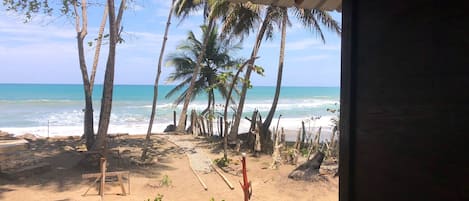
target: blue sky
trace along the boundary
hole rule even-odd
[[[78,63],[74,24],[71,18],[52,16],[36,16],[32,22],[24,24],[21,16],[6,12],[4,8],[0,6],[0,60],[3,64],[0,68],[0,83],[65,83],[82,84]],[[157,62],[169,9],[170,0],[148,0],[137,1],[125,12],[122,24],[124,28],[123,38],[127,42],[118,46],[116,63],[115,84],[153,84],[156,71]],[[287,28],[287,34],[283,86],[340,86],[340,38],[337,34],[326,31],[326,44],[322,43],[316,34],[305,29],[293,19],[292,26]],[[272,41],[264,41],[259,52],[260,57],[256,63],[265,69],[265,76],[252,75],[252,85],[274,86],[276,81],[280,39],[280,35],[278,31]],[[166,55],[174,51],[178,43],[185,38],[189,29],[199,34],[199,27],[202,21],[201,13],[197,13],[180,24],[179,19],[173,18],[166,49]],[[103,7],[91,7],[89,11],[89,26],[86,41],[91,41],[96,37],[103,10]],[[242,49],[233,56],[248,58],[250,54],[256,33],[251,33],[249,37],[245,39]],[[104,77],[104,69],[107,56],[107,45],[102,50],[96,82],[101,84]],[[161,84],[166,84],[166,77],[172,71],[172,67],[163,67],[162,71]],[[91,67],[94,49],[87,47],[87,65]],[[340,23],[341,14],[337,13],[331,13]]]

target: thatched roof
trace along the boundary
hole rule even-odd
[[[235,2],[245,2],[249,1],[253,3],[269,5],[274,5],[284,7],[288,7],[297,6],[297,7],[310,9],[317,8],[322,9],[328,11],[338,11],[340,12],[342,8],[342,0],[230,0],[228,1]]]

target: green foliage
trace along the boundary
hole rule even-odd
[[[176,81],[180,82],[164,97],[169,98],[181,91],[182,91],[173,103],[175,105],[182,103],[185,99],[190,84],[196,67],[198,58],[204,48],[206,49],[200,64],[200,71],[196,78],[192,99],[201,94],[206,93],[210,99],[212,96],[212,104],[215,100],[215,91],[216,89],[223,98],[227,97],[229,83],[233,82],[233,71],[241,60],[232,58],[233,52],[240,49],[239,44],[230,44],[224,43],[217,32],[218,28],[214,27],[212,30],[208,30],[206,26],[202,26],[203,38],[198,39],[192,31],[189,32],[187,38],[180,43],[177,48],[177,52],[173,53],[168,56],[167,65],[174,67],[174,71],[167,77],[167,82],[171,83]],[[207,46],[203,48],[203,42],[207,38]]]
[[[262,76],[264,76],[264,73],[265,71],[263,67],[256,65],[254,67],[254,71],[258,74]]]
[[[300,150],[300,154],[304,157],[307,157],[309,153],[309,150],[307,148],[303,148]]]
[[[30,22],[35,14],[39,14],[52,15],[54,12],[54,8],[50,6],[48,0],[2,0],[2,4],[7,11],[12,11],[18,13],[24,14],[24,22]],[[73,5],[73,0],[61,0],[53,2],[58,5],[59,15],[67,15],[71,13]],[[80,3],[77,4],[80,6]]]
[[[163,198],[164,196],[160,194],[158,194],[154,199],[153,201],[163,201]],[[145,200],[148,201],[152,201],[149,199]]]
[[[214,163],[218,166],[221,167],[225,167],[229,165],[232,161],[232,159],[226,159],[224,157],[220,158],[214,159]]]
[[[160,186],[164,186],[168,187],[172,186],[172,181],[169,177],[168,175],[164,175],[162,180],[160,182]]]

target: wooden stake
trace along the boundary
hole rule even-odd
[[[103,199],[104,195],[105,178],[106,178],[105,174],[106,170],[106,158],[101,158],[100,161],[101,176],[100,193],[101,199]]]
[[[176,111],[173,111],[173,125],[176,126]]]
[[[234,187],[224,175],[212,164],[211,163],[212,168],[218,173],[229,187],[232,191],[234,188]]]
[[[223,117],[220,117],[220,131],[219,134],[220,132],[220,137],[223,137]]]
[[[305,124],[303,120],[302,123],[302,136],[300,149],[305,147],[306,133]]]

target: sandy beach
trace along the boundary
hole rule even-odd
[[[238,182],[242,181],[240,154],[230,153],[229,157],[233,161],[221,171],[234,187],[232,191],[219,175],[208,167],[206,172],[200,168],[196,171],[207,187],[206,191],[190,168],[198,166],[189,161],[188,155],[195,153],[212,161],[223,156],[220,141],[215,138],[195,137],[188,135],[170,135],[159,134],[151,136],[153,145],[150,151],[150,159],[143,163],[138,160],[144,140],[144,135],[123,135],[110,138],[108,144],[111,151],[108,156],[108,172],[129,171],[130,175],[123,175],[123,183],[127,195],[122,195],[122,189],[115,180],[106,181],[104,200],[152,200],[160,194],[165,201],[192,200],[223,200],[227,201],[243,200],[243,192]],[[99,200],[97,184],[93,183],[93,179],[83,179],[82,174],[99,172],[99,168],[85,167],[79,162],[84,158],[85,152],[78,152],[83,143],[78,137],[55,137],[50,139],[42,138],[28,140],[28,150],[36,160],[50,164],[46,170],[32,174],[19,175],[13,179],[0,178],[0,200]],[[248,153],[247,161],[248,177],[252,184],[252,200],[266,201],[271,200],[294,201],[333,201],[338,200],[338,177],[334,177],[334,172],[326,169],[320,169],[320,179],[314,182],[296,181],[288,178],[288,174],[294,169],[295,165],[285,164],[274,170],[268,168],[272,160],[271,156],[265,155],[255,157]],[[328,166],[328,162],[324,161],[323,167]],[[85,196],[83,195],[89,187],[90,189]],[[205,163],[202,159],[195,160]],[[208,164],[198,164],[203,166]]]

